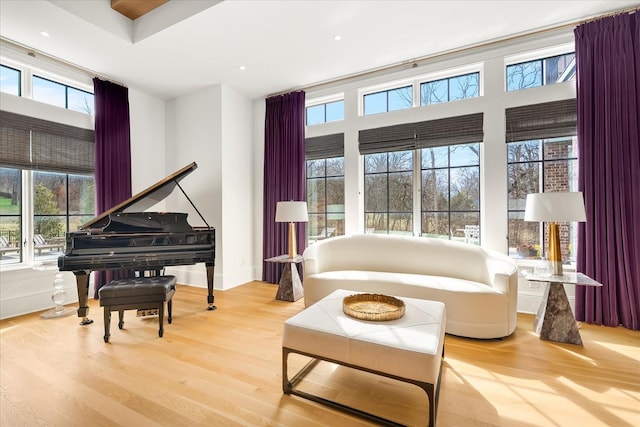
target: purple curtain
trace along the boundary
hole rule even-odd
[[[95,121],[95,175],[96,197],[96,214],[100,214],[131,197],[131,161],[130,138],[130,123],[128,93],[128,88],[106,81],[94,77]],[[130,276],[129,271],[116,271],[100,272],[95,275],[95,298],[97,298],[99,288],[106,283],[115,279]]]
[[[275,223],[275,214],[277,201],[306,201],[305,160],[305,148],[304,144],[305,130],[305,92],[299,91],[266,99],[265,130],[263,227],[263,259],[285,254],[288,250],[288,223]],[[263,262],[262,280],[271,283],[279,283],[282,265],[278,263]],[[298,253],[302,253],[306,245],[306,223],[299,223],[296,225]]]
[[[617,326],[621,324],[630,329],[640,330],[640,166],[640,12],[604,18],[578,26],[575,31],[577,75],[579,174],[579,189],[584,192],[587,221],[578,226],[577,269],[603,284],[602,288],[576,286],[576,319],[600,325]]]

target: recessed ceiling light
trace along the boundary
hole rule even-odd
[[[40,34],[44,37],[50,37],[50,34],[49,33],[45,31],[41,31]]]
[[[242,71],[246,70],[246,67],[243,65],[242,64],[239,68],[240,71]]]
[[[341,35],[334,35],[334,40],[336,41],[340,41],[341,39]]]

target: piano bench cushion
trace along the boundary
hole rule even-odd
[[[150,302],[159,301],[169,301],[175,292],[176,282],[176,277],[169,275],[167,276],[157,276],[115,280],[99,289],[99,294],[100,306],[108,306],[112,305]]]

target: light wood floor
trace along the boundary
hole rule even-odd
[[[103,343],[102,309],[91,299],[91,326],[79,326],[77,316],[44,321],[36,314],[0,321],[0,424],[4,426],[260,426],[365,426],[369,423],[294,396],[281,394],[281,334],[283,321],[303,309],[303,300],[293,303],[273,300],[278,287],[261,282],[254,282],[226,291],[216,291],[217,311],[206,311],[206,290],[180,285],[174,297],[173,324],[166,325],[163,339],[157,336],[157,318],[137,318],[134,310],[125,312],[125,330],[117,329],[117,314],[112,321],[111,343]],[[585,347],[541,341],[531,331],[533,316],[519,314],[517,331],[504,340],[476,340],[447,336],[438,417],[438,426],[640,426],[640,331],[583,325],[581,332]],[[425,394],[416,387],[324,363],[309,375],[304,387],[410,425],[425,425],[427,407]],[[292,371],[306,361],[292,359]]]

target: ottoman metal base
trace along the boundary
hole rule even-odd
[[[425,391],[427,395],[429,404],[429,426],[434,427],[437,413],[437,407],[439,399],[440,382],[442,371],[442,359],[437,385],[434,391],[434,385],[432,384],[396,376],[382,372],[349,364],[341,361],[325,358],[284,347],[282,356],[283,364],[282,368],[283,372],[283,393],[295,395],[366,419],[384,426],[402,426],[404,425],[377,415],[318,396],[296,389],[295,385],[299,382],[321,361],[331,362],[339,365],[358,370],[382,376],[399,381],[416,385]],[[304,367],[289,380],[288,375],[288,356],[291,352],[312,358]],[[443,359],[444,357],[444,347],[443,349]]]

